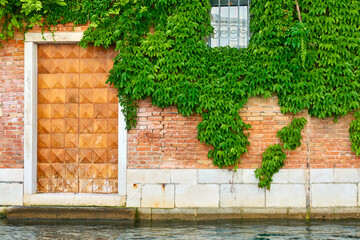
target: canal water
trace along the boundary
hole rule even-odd
[[[129,239],[235,239],[360,239],[360,220],[322,221],[288,220],[256,220],[196,221],[143,221],[139,222],[127,221],[108,222],[100,221],[6,221],[0,219],[0,240],[31,239],[84,239],[88,240]]]

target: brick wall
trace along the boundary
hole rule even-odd
[[[322,120],[316,118],[312,118],[309,127],[310,142],[309,146],[310,160],[309,160],[311,168],[360,168],[360,157],[357,157],[351,150],[351,143],[349,139],[349,134],[348,130],[351,122],[354,118],[352,114],[350,114],[344,117],[339,118],[337,123],[334,122],[334,118],[329,118]]]
[[[0,49],[0,129],[0,168],[19,168],[23,167],[23,143],[24,121],[23,122],[24,111],[24,47],[21,34],[17,34],[14,39],[7,42],[2,42],[4,48]]]
[[[138,125],[135,129],[130,130],[128,136],[128,168],[215,168],[207,157],[207,153],[210,147],[203,145],[196,139],[197,133],[197,125],[202,119],[197,115],[186,118],[178,114],[175,106],[163,109],[151,106],[151,98],[139,102]],[[287,161],[284,168],[304,168],[308,166],[312,168],[360,168],[360,157],[356,157],[351,150],[348,129],[353,117],[350,113],[347,117],[338,118],[338,123],[334,123],[333,118],[322,120],[310,117],[304,111],[295,117],[307,117],[308,123],[302,133],[302,145],[294,151],[286,151]],[[262,153],[269,145],[280,143],[276,135],[278,130],[290,123],[294,116],[293,114],[282,114],[277,103],[277,97],[268,99],[258,98],[250,98],[246,107],[239,112],[245,122],[251,124],[252,128],[248,131],[250,135],[249,140],[251,144],[248,148],[248,153],[243,155],[239,168],[257,168],[261,163]]]
[[[214,167],[211,161],[206,157],[209,149],[206,145],[202,145],[197,139],[197,126],[201,118],[197,115],[186,118],[177,113],[177,109],[173,107],[163,109],[152,106],[150,98],[139,102],[138,122],[137,127],[129,131],[128,138],[128,168],[210,168]]]

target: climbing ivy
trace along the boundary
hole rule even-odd
[[[0,36],[0,40],[7,40],[13,38],[16,31],[24,33],[30,29],[37,24],[43,27],[43,16],[47,15],[50,8],[60,8],[66,5],[66,2],[63,0],[46,0],[42,1],[38,0],[0,0],[0,23],[1,29]],[[0,48],[2,45],[0,41]]]
[[[302,118],[298,118],[293,119],[292,123],[282,128],[282,129],[278,131],[277,135],[280,139],[283,144],[283,149],[285,150],[289,149],[290,150],[295,150],[296,148],[297,147],[301,145],[301,141],[302,137],[301,135],[301,131],[304,127],[306,125],[307,121],[303,116]]]
[[[255,170],[255,177],[259,180],[258,187],[263,188],[270,189],[270,185],[273,179],[272,178],[274,174],[278,172],[280,168],[284,166],[286,159],[286,155],[282,150],[294,150],[301,145],[301,131],[304,127],[308,121],[303,117],[301,118],[294,118],[291,123],[279,130],[277,134],[284,146],[277,144],[269,146],[262,155],[263,155],[262,163],[261,167]]]
[[[282,146],[278,144],[274,144],[276,145],[271,145],[266,149],[262,155],[263,156],[262,163],[261,167],[255,170],[255,177],[260,180],[259,181],[258,186],[260,188],[265,188],[270,190],[270,185],[273,180],[272,178],[274,174],[278,172],[280,168],[284,166],[287,157],[286,156],[282,149]]]
[[[137,101],[150,96],[153,104],[162,107],[176,105],[179,112],[185,116],[200,114],[203,120],[198,126],[198,140],[212,147],[208,155],[218,167],[236,165],[249,144],[248,136],[243,132],[251,126],[243,122],[238,113],[249,97],[259,95],[267,97],[277,94],[282,113],[297,113],[307,108],[309,114],[320,118],[331,116],[338,117],[359,109],[360,95],[359,71],[360,59],[359,55],[360,39],[360,1],[334,0],[325,1],[313,0],[258,0],[251,0],[251,20],[250,27],[252,34],[248,48],[240,50],[228,47],[209,48],[204,40],[212,31],[209,15],[210,5],[208,0],[29,0],[0,0],[0,11],[1,27],[0,40],[10,39],[18,29],[25,32],[37,24],[48,30],[54,25],[70,22],[81,25],[90,21],[90,26],[85,32],[80,44],[83,48],[89,45],[108,47],[114,45],[118,53],[108,80],[118,91],[128,129],[136,125],[137,115]]]
[[[360,111],[358,111],[354,114],[355,116],[355,118],[351,123],[349,130],[350,136],[350,140],[352,143],[351,148],[354,153],[358,156],[360,155]]]

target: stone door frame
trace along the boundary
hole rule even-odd
[[[119,103],[118,126],[118,194],[103,194],[59,193],[45,193],[37,194],[37,93],[38,89],[37,82],[37,63],[38,65],[37,48],[38,44],[65,43],[78,43],[83,36],[83,32],[58,32],[54,34],[48,33],[29,33],[25,34],[24,71],[24,205],[78,205],[121,206],[125,205],[126,199],[126,181],[127,159],[127,130],[125,130],[125,119]]]

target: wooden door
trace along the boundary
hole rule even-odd
[[[37,188],[40,193],[68,192],[75,193],[117,193],[118,167],[118,104],[117,91],[112,87],[105,84],[109,71],[113,64],[112,60],[115,56],[114,49],[107,49],[91,47],[83,49],[75,44],[50,44],[38,46],[38,153]]]

